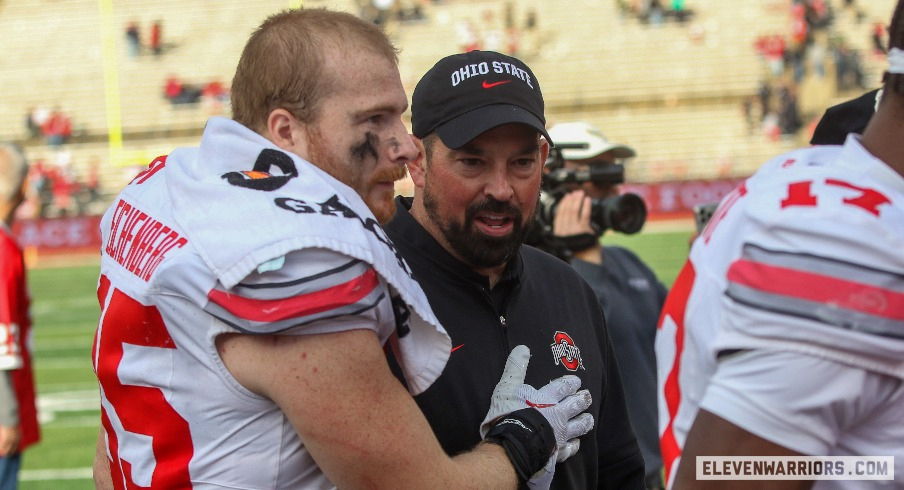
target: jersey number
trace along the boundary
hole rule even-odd
[[[842,199],[841,204],[858,207],[871,214],[878,217],[880,213],[880,207],[891,202],[887,196],[874,189],[854,185],[838,179],[826,179],[824,185],[842,188],[852,191],[850,196]],[[788,184],[786,197],[780,203],[782,208],[799,206],[814,207],[819,205],[819,195],[813,191],[813,181],[802,181]],[[742,184],[726,197],[701,235],[706,243],[708,243],[716,227],[738,200],[747,194],[746,184]]]
[[[855,191],[852,196],[842,200],[843,204],[855,206],[864,210],[878,217],[880,213],[879,206],[890,203],[890,199],[883,194],[873,189],[856,186],[847,182],[835,179],[826,179],[825,185],[839,187]],[[818,206],[818,197],[812,191],[813,181],[804,181],[789,184],[787,197],[781,201],[782,208],[793,206]]]
[[[175,344],[169,335],[159,311],[154,307],[145,306],[113,287],[106,276],[101,276],[98,295],[102,310],[101,322],[96,334],[93,349],[94,368],[106,401],[102,406],[102,422],[108,438],[108,449],[112,458],[111,473],[115,488],[190,488],[189,463],[194,452],[187,421],[177,413],[167,401],[165,392],[158,388],[128,383],[128,370],[171,370],[173,366],[148,363],[137,367],[129,362],[129,352],[144,349],[176,349]],[[131,447],[121,450],[120,445],[127,437]]]
[[[166,156],[160,156],[155,159],[149,164],[148,168],[136,175],[130,183],[142,184],[149,179],[156,173],[164,167],[166,162]]]

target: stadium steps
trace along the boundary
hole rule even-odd
[[[518,0],[511,2],[516,23],[522,26],[529,9],[539,14],[535,38],[522,31],[523,56],[542,82],[550,120],[583,119],[599,125],[609,137],[634,146],[640,154],[632,166],[635,180],[711,177],[722,173],[743,174],[795,141],[768,142],[760,135],[747,136],[739,103],[754,92],[766,69],[752,47],[757,35],[787,32],[787,1],[749,2],[698,0],[688,3],[696,14],[689,24],[644,25],[618,15],[613,2]],[[145,154],[172,147],[176,141],[194,141],[210,112],[202,106],[173,107],[161,96],[165,77],[173,72],[189,83],[202,83],[217,78],[228,84],[246,37],[264,16],[288,5],[289,1],[211,2],[204,0],[156,0],[148,3],[115,2],[108,31],[115,45],[112,52],[119,88],[119,116],[123,131],[123,153],[133,156],[136,165],[146,165]],[[69,0],[52,4],[27,0],[4,0],[0,5],[0,43],[7,48],[0,62],[0,108],[7,117],[0,118],[0,138],[21,139],[24,135],[24,116],[29,105],[58,106],[71,115],[79,136],[72,146],[74,164],[80,164],[80,156],[106,149],[108,118],[103,62],[101,13],[95,0]],[[400,71],[409,94],[418,78],[439,58],[459,50],[455,24],[462,19],[502,30],[505,4],[488,0],[448,0],[426,4],[427,22],[387,26],[388,32],[402,49]],[[163,41],[175,45],[159,60],[147,54],[134,61],[126,55],[123,30],[128,20],[139,21],[145,35],[153,19],[163,19]],[[857,3],[867,10],[867,21],[859,26],[843,15],[838,15],[837,28],[866,44],[871,18],[886,19],[894,0],[871,0]],[[305,5],[338,7],[354,11],[355,0],[307,0]],[[132,161],[109,166],[109,182],[115,186]],[[821,108],[823,95],[807,89],[808,105]],[[26,142],[30,153],[51,151],[38,142]],[[874,81],[884,64],[877,62],[866,67]]]

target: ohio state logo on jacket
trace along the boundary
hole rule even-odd
[[[554,343],[550,345],[556,366],[561,364],[570,371],[576,371],[579,369],[586,369],[583,365],[580,350],[575,344],[572,338],[566,333],[561,331],[557,331],[554,336]]]

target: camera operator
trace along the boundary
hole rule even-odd
[[[628,409],[645,462],[647,489],[663,488],[659,443],[656,392],[656,369],[654,347],[657,321],[667,293],[665,286],[658,280],[651,269],[632,252],[622,247],[601,245],[601,239],[606,229],[598,222],[615,220],[592,219],[591,210],[627,197],[638,199],[641,208],[629,207],[630,225],[623,227],[610,223],[608,228],[627,233],[638,232],[647,214],[640,198],[629,194],[622,195],[618,186],[623,180],[623,162],[636,154],[631,147],[609,142],[599,129],[582,122],[564,122],[549,128],[549,135],[560,149],[560,163],[552,165],[551,172],[558,172],[559,192],[566,192],[554,207],[552,234],[557,243],[567,243],[569,260],[574,268],[593,288],[604,312],[618,363],[622,368]],[[581,178],[580,175],[612,176],[608,178]]]

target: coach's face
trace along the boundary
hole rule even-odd
[[[334,177],[353,188],[361,197],[381,223],[388,221],[394,213],[394,182],[405,177],[406,163],[417,156],[418,152],[400,118],[409,106],[397,67],[381,56],[365,50],[347,52],[327,48],[327,64],[332,71],[332,93],[321,101],[316,121],[306,128],[308,145],[304,157]]]
[[[507,124],[489,130],[456,150],[447,148],[438,137],[430,143],[426,163],[421,159],[409,165],[416,191],[412,212],[418,220],[443,246],[460,260],[479,270],[503,267],[521,245],[536,211],[541,180],[542,166],[548,152],[548,144],[535,129],[523,124]]]

